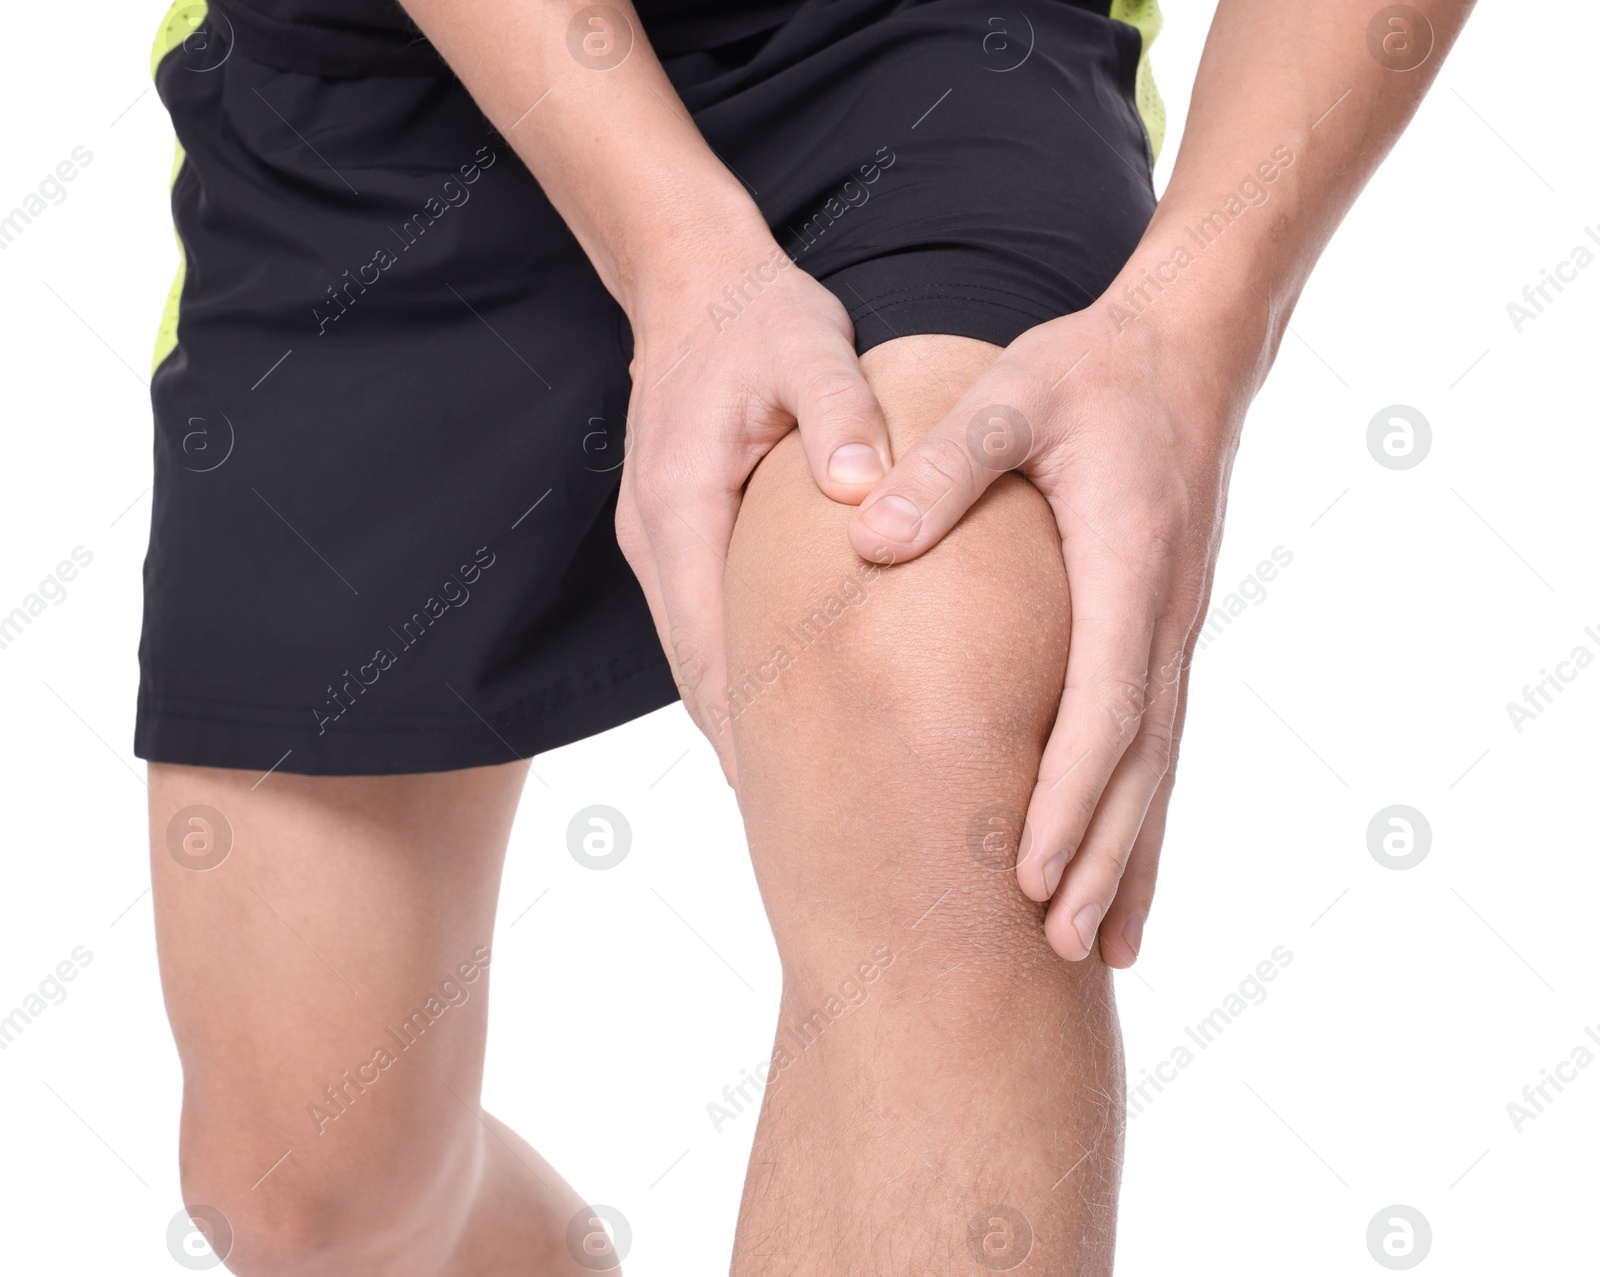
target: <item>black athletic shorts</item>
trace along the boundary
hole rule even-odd
[[[613,523],[629,389],[630,326],[533,178],[449,71],[333,76],[274,65],[287,60],[193,3],[168,16],[152,67],[180,145],[171,198],[183,263],[156,350],[153,522],[146,560],[135,753],[146,760],[319,775],[446,770],[523,759],[671,703],[677,694],[642,595],[615,542]],[[973,0],[797,0],[775,29],[666,56],[666,69],[711,146],[746,185],[782,247],[847,306],[862,351],[900,335],[949,332],[1005,345],[1032,326],[1090,304],[1128,257],[1153,211],[1151,117],[1140,30],[1091,3],[1033,0],[1011,7]]]

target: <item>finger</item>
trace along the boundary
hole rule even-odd
[[[790,353],[789,366],[795,370],[783,391],[786,404],[795,417],[813,477],[822,492],[837,503],[856,504],[885,476],[893,462],[887,427],[879,401],[865,379],[853,349],[841,336],[838,345]]]
[[[1073,613],[1064,692],[1029,803],[1017,866],[1019,887],[1035,901],[1050,900],[1082,840],[1109,781],[1139,731],[1145,707],[1156,607],[1149,588],[1115,556],[1096,552],[1075,555],[1068,551],[1067,576],[1073,587]]]
[[[1153,899],[1175,772],[1170,767],[1150,806],[1123,871],[1114,899],[1099,928],[1100,953],[1106,964],[1114,969],[1133,966],[1141,949],[1145,925]]]
[[[1152,904],[1174,775],[1170,769],[1157,791],[1127,861],[1114,900],[1099,928],[1100,952],[1106,964],[1114,969],[1133,966],[1141,949],[1145,924]]]
[[[735,493],[690,495],[686,485],[675,483],[659,468],[646,468],[634,491],[634,504],[647,540],[648,572],[637,571],[687,712],[713,745],[729,784],[735,783],[736,774],[727,704],[723,606],[726,555],[739,505]]]
[[[685,694],[685,681],[680,673],[680,662],[673,654],[672,628],[653,558],[645,555],[640,565],[633,565],[664,652],[668,653],[669,666],[686,709],[695,725],[711,742],[727,782],[732,787],[737,787],[737,769],[730,733],[718,731],[714,716],[709,728],[698,719],[693,694]]]
[[[1100,925],[1120,891],[1122,877],[1153,800],[1169,769],[1180,674],[1182,645],[1187,636],[1187,625],[1180,629],[1170,623],[1150,654],[1145,708],[1137,735],[1124,753],[1099,802],[1077,853],[1072,857],[1057,888],[1046,921],[1046,935],[1055,950],[1069,960],[1080,960],[1092,950]]]
[[[1100,927],[1101,954],[1107,964],[1116,967],[1131,966],[1140,953],[1145,925],[1153,901],[1157,872],[1182,744],[1182,735],[1186,719],[1190,668],[1205,609],[1204,603],[1197,607],[1185,645],[1177,690],[1177,703],[1173,726],[1173,743],[1167,771],[1151,803],[1112,903]],[[1210,595],[1208,582],[1201,599]]]
[[[858,555],[877,563],[899,563],[920,555],[942,538],[1000,475],[1025,463],[1034,448],[1032,427],[1020,411],[1001,403],[984,403],[982,381],[948,414],[901,457],[883,481],[871,491],[849,521],[849,538]]]

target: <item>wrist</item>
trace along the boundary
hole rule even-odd
[[[1161,362],[1219,404],[1242,400],[1241,409],[1253,398],[1270,369],[1301,285],[1276,257],[1281,249],[1278,237],[1247,234],[1208,238],[1200,218],[1185,218],[1179,210],[1160,210],[1126,264],[1094,305],[1107,337],[1113,339],[1138,331],[1160,352]]]
[[[703,187],[670,202],[659,202],[635,233],[618,233],[612,252],[616,275],[616,296],[636,329],[649,316],[679,313],[687,306],[702,310],[716,300],[724,285],[737,282],[741,271],[754,270],[782,253],[751,198],[736,184],[708,195]]]
[[[1250,307],[1222,307],[1209,300],[1190,305],[1169,296],[1136,312],[1126,301],[1119,301],[1110,290],[1095,304],[1098,324],[1112,350],[1132,343],[1132,359],[1152,377],[1178,382],[1182,399],[1192,405],[1200,418],[1215,421],[1221,428],[1240,422],[1268,372],[1277,344],[1269,338],[1265,306],[1258,302]]]

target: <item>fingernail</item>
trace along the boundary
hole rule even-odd
[[[1122,934],[1125,941],[1134,956],[1138,955],[1142,939],[1142,934],[1147,916],[1145,912],[1137,912],[1129,917],[1124,926]]]
[[[879,499],[863,513],[862,518],[867,527],[878,534],[894,540],[909,541],[914,537],[922,516],[913,503],[902,496],[890,495]]]
[[[1058,853],[1047,862],[1044,868],[1044,879],[1048,894],[1053,895],[1064,873],[1069,858],[1067,852],[1063,851]]]
[[[856,443],[843,445],[833,452],[828,465],[828,477],[835,482],[850,484],[866,484],[873,483],[882,478],[885,472],[878,454],[868,445]]]
[[[1087,953],[1092,951],[1097,928],[1103,913],[1103,907],[1097,903],[1085,906],[1074,918],[1074,927]]]

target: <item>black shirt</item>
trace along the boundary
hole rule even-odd
[[[282,69],[329,76],[441,74],[446,65],[396,0],[212,0],[211,7],[231,25],[238,50],[252,60]],[[780,25],[802,0],[634,0],[655,52],[664,57],[747,38]]]

